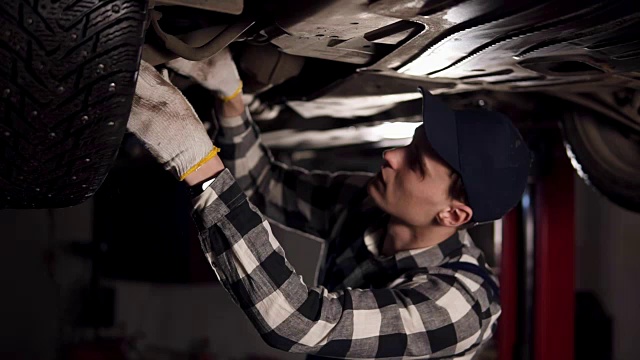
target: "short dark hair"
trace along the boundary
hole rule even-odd
[[[463,183],[462,178],[455,170],[451,170],[450,177],[451,181],[448,192],[449,192],[449,197],[453,199],[461,202],[468,205],[467,194]]]
[[[462,178],[455,170],[451,170],[450,176],[451,182],[448,191],[449,197],[453,199],[461,202],[466,205],[468,205],[468,200],[467,195]],[[477,223],[470,221],[458,227],[459,231],[460,230],[468,229],[474,227]]]

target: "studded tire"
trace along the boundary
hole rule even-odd
[[[124,134],[131,106],[144,38],[144,25],[146,17],[146,0],[1,0],[0,5],[0,208],[52,208],[76,205],[90,198],[102,183],[114,160]]]
[[[640,132],[619,126],[616,122],[598,113],[580,108],[567,112],[562,120],[562,127],[568,154],[574,167],[581,178],[588,184],[609,200],[619,206],[634,212],[640,212]]]

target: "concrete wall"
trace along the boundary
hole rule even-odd
[[[53,210],[0,210],[0,320],[0,358],[4,360],[21,359],[52,359],[56,351],[63,332],[67,330],[64,326],[73,310],[70,306],[72,290],[78,286],[87,282],[90,266],[88,262],[66,254],[63,250],[64,245],[72,241],[83,241],[91,238],[91,201],[76,207]]]
[[[576,195],[575,199],[576,213],[576,288],[596,291],[606,310],[613,318],[613,338],[614,360],[637,360],[640,353],[640,288],[637,279],[640,275],[640,214],[628,211],[615,205],[586,185],[576,176]]]
[[[141,334],[147,346],[185,351],[201,338],[207,341],[211,352],[221,359],[238,359],[252,355],[270,356],[275,359],[303,359],[303,355],[287,353],[267,347],[244,314],[232,301],[224,289],[218,284],[184,285],[159,285],[119,281],[113,282],[117,290],[116,315],[117,326],[124,329],[130,334]],[[280,241],[289,260],[308,285],[313,284],[316,264],[321,247],[320,243],[312,239],[284,229],[276,225],[272,226],[274,234]]]
[[[69,340],[69,325],[78,305],[74,290],[88,283],[91,266],[89,262],[66,253],[63,248],[72,241],[89,241],[92,236],[92,201],[76,207],[52,210],[0,210],[0,329],[0,360],[24,359],[35,360],[54,359],[62,339]],[[206,339],[211,350],[221,359],[241,358],[253,354],[282,359],[300,359],[304,356],[281,352],[266,346],[256,331],[220,285],[216,283],[192,285],[162,285],[121,281],[106,281],[116,288],[116,326],[106,333],[134,335],[146,349],[181,351],[189,349],[197,341]],[[312,284],[321,244],[313,239],[273,226],[274,233],[280,240],[291,262],[307,283]]]

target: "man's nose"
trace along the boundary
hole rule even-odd
[[[387,166],[393,169],[397,169],[399,162],[398,150],[399,149],[395,148],[394,149],[390,149],[383,151],[383,160],[384,158],[383,166]]]

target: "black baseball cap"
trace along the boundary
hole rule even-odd
[[[526,186],[532,160],[532,154],[518,130],[506,116],[498,112],[486,110],[453,110],[438,98],[419,86],[418,90],[423,94],[423,123],[427,138],[439,156],[460,175],[466,191],[468,204],[474,212],[471,222],[480,223],[496,220],[502,217],[520,201]]]

